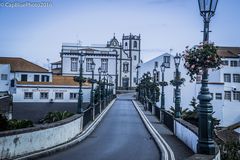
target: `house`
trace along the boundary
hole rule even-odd
[[[224,126],[228,126],[237,122],[239,122],[240,118],[240,69],[240,47],[218,47],[217,53],[221,57],[223,62],[223,66],[218,70],[213,69],[209,69],[209,81],[208,86],[210,91],[213,98],[211,102],[213,106],[213,110],[214,112],[213,116],[221,120],[220,125]],[[160,65],[163,63],[167,64],[165,71],[165,81],[169,82],[169,81],[174,79],[175,71],[174,56],[168,53],[165,53],[149,61],[144,63],[139,66],[139,79],[145,73],[149,72],[152,73],[154,68],[158,69],[157,80],[161,82],[162,74],[160,70]],[[180,64],[179,69],[181,73],[181,77],[186,80],[181,87],[181,107],[186,108],[191,108],[189,104],[193,97],[197,98],[201,85],[201,76],[197,76],[197,80],[193,82],[190,82],[190,78],[187,74],[187,71],[184,67],[184,60],[182,60]],[[170,109],[170,106],[174,106],[174,87],[170,85],[165,87],[165,103],[166,109]],[[158,102],[159,107],[161,102]]]
[[[0,57],[0,70],[5,72],[1,72],[1,77],[3,74],[3,78],[8,80],[1,80],[1,92],[8,92],[12,94],[14,103],[27,102],[58,102],[77,102],[77,100],[79,89],[79,84],[73,80],[73,76],[52,75],[53,73],[44,68],[26,60],[22,58],[12,57]],[[84,82],[83,87],[83,102],[90,102],[90,88],[91,90],[90,84]]]

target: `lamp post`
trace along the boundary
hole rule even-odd
[[[109,102],[109,74],[107,72],[107,84],[106,82],[107,87],[106,91],[107,101],[107,105]]]
[[[212,96],[210,94],[208,86],[208,68],[204,68],[203,71],[200,92],[198,96],[199,102],[198,113],[199,117],[198,142],[197,147],[198,153],[203,154],[215,154],[215,147],[213,139],[213,125],[212,118],[213,108],[210,102],[212,100]],[[218,1],[219,0],[198,0],[200,14],[203,18],[204,22],[203,41],[204,44],[208,44],[209,40],[209,25],[211,17],[213,17],[215,13]]]
[[[92,61],[91,65],[92,77],[91,83],[92,81],[91,90],[91,105],[93,108],[94,102],[94,75],[95,65],[94,61]]]
[[[98,85],[99,93],[99,99],[100,109],[100,113],[101,111],[101,99],[102,101],[101,94],[101,87],[102,89],[101,80],[101,75],[102,71],[100,66],[98,69],[99,77],[99,87]]]
[[[103,71],[103,96],[104,106],[106,106],[106,71]]]
[[[175,118],[180,118],[181,116],[181,114],[180,109],[181,111],[180,104],[181,100],[180,93],[180,87],[183,82],[181,81],[180,76],[179,68],[181,57],[181,55],[177,53],[175,57],[174,58],[174,59],[176,70],[174,84],[175,84],[174,86],[176,87],[175,92],[175,114],[174,112]]]
[[[153,80],[154,86],[156,83],[156,81],[157,71],[155,67],[153,70]],[[156,89],[154,89],[153,92],[153,101],[155,105],[156,102]]]
[[[165,107],[165,97],[164,88],[166,84],[166,82],[164,80],[164,76],[165,68],[166,68],[164,63],[162,63],[162,65],[160,67],[162,74],[162,82],[160,83],[162,91],[161,94],[161,109],[163,109],[164,111]]]
[[[77,113],[79,114],[83,112],[82,106],[83,98],[82,88],[83,78],[83,72],[82,74],[83,70],[83,64],[85,59],[85,55],[81,52],[80,54],[80,58],[79,63],[80,63],[79,76],[78,83],[79,81],[79,92],[77,109]]]

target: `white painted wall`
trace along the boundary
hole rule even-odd
[[[197,149],[198,137],[194,132],[187,128],[183,125],[177,121],[175,120],[174,119],[175,131],[175,135],[183,142],[195,153],[197,153]]]
[[[16,134],[8,136],[1,136],[0,139],[0,145],[1,143],[0,152],[0,159],[11,159],[19,155],[22,155],[42,150],[64,143],[72,139],[76,136],[82,132],[82,126],[83,118],[82,116],[68,123],[55,127],[43,129],[41,129],[31,132],[31,128],[25,129],[30,131],[20,134]]]
[[[98,68],[101,67],[101,59],[108,59],[108,74],[112,76],[112,80],[115,86],[116,76],[116,59],[115,57],[111,57],[103,56],[105,57],[96,56],[92,56],[88,55],[85,60],[83,64],[83,76],[86,78],[92,78],[92,72],[87,71],[86,68],[86,59],[89,58],[93,58],[94,63],[96,64],[95,66],[94,75],[94,79],[99,80],[99,77]],[[63,76],[79,76],[79,70],[75,71],[77,72],[72,72],[71,69],[71,58],[76,58],[80,59],[80,57],[75,55],[64,55],[62,56],[63,66]],[[78,68],[80,68],[80,64],[78,60]],[[115,52],[111,52],[111,54],[115,54]],[[101,75],[102,77],[100,78],[103,78],[103,74]],[[114,88],[114,93],[115,91],[115,87]]]
[[[236,100],[233,100],[233,88],[236,88],[236,91],[240,91],[240,83],[233,83],[233,74],[240,74],[240,66],[236,67],[230,67],[230,60],[236,60],[236,58],[226,58],[229,62],[229,66],[224,66],[219,70],[215,70],[209,69],[209,90],[213,95],[213,99],[211,102],[213,106],[213,111],[215,112],[213,116],[221,120],[220,125],[224,126],[228,126],[232,124],[240,121],[240,101]],[[181,77],[185,78],[186,80],[183,86],[181,86],[181,107],[186,108],[191,108],[189,105],[193,97],[197,98],[200,90],[201,84],[197,84],[196,82],[191,82],[186,70],[183,65],[185,61],[181,61],[179,68],[181,72]],[[167,53],[165,53],[147,62],[140,65],[139,74],[139,78],[145,73],[149,72],[152,74],[154,67],[155,62],[158,62],[158,66],[157,70],[160,71],[160,66],[163,61],[163,56],[170,55],[171,57],[171,62],[170,68],[166,68],[165,73],[165,81],[168,82],[174,78],[173,76],[175,71],[175,68],[173,56]],[[173,97],[174,86],[169,85],[165,87],[165,105],[168,110],[170,106],[174,106]],[[224,100],[224,91],[232,91],[232,101]],[[231,83],[224,82],[224,73],[231,73]],[[216,93],[222,93],[222,100],[216,100]],[[161,80],[161,71],[160,73],[160,82]],[[160,106],[160,101],[157,105]]]
[[[10,86],[10,65],[8,64],[0,64],[0,92],[5,92],[5,91],[9,92]],[[1,77],[2,74],[6,74],[7,76],[7,80],[2,80]]]
[[[170,107],[175,105],[174,102],[173,96],[174,94],[174,86],[170,85],[170,81],[174,79],[175,66],[173,56],[170,54],[166,53],[153,59],[147,62],[140,65],[139,74],[139,78],[142,77],[143,74],[149,72],[150,72],[152,76],[154,74],[152,73],[155,65],[155,62],[158,62],[157,72],[158,70],[160,73],[160,75],[159,80],[162,81],[162,73],[160,67],[163,62],[163,57],[166,56],[170,56],[170,68],[166,68],[164,74],[164,80],[168,82],[168,86],[166,86],[164,87],[165,95],[165,105],[166,109],[169,109]],[[181,107],[185,108],[189,108],[190,107],[189,104],[193,97],[196,96],[195,91],[196,90],[195,85],[194,83],[190,83],[190,79],[189,76],[186,76],[187,71],[183,66],[184,61],[181,61],[181,63],[179,67],[179,69],[181,73],[181,77],[184,78],[185,78],[186,81],[184,83],[181,87],[181,96],[182,98],[181,103]],[[159,98],[160,100],[160,102],[158,102],[158,106],[160,106],[161,102],[161,94]],[[159,85],[160,89],[160,94],[161,92],[161,88]]]
[[[50,99],[53,99],[53,102],[75,102],[75,103],[79,100],[77,99],[73,99],[75,100],[70,99],[70,93],[78,93],[79,91],[79,87],[55,86],[32,86],[21,85],[21,88],[19,85],[16,90],[16,94],[13,94],[13,102],[50,102]],[[83,94],[83,102],[90,102],[90,94],[91,88],[89,87],[84,87],[82,88]],[[24,99],[24,92],[33,92],[33,99]],[[48,92],[49,94],[49,95],[48,99],[40,99],[40,93],[43,92]],[[58,92],[62,92],[64,97],[62,98],[64,99],[55,99],[55,93]]]
[[[27,78],[28,76],[27,81],[29,82],[33,82],[34,80],[34,75],[39,75],[39,80],[41,83],[41,77],[42,75],[46,75],[49,76],[49,82],[52,82],[52,73],[50,72],[45,73],[35,72],[12,72],[10,76],[10,79],[17,79],[17,81],[21,81],[21,75],[23,74],[27,74]]]

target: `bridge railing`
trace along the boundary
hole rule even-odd
[[[193,125],[190,123],[180,118],[175,118],[171,113],[167,111],[162,109],[156,105],[155,104],[153,108],[149,105],[153,105],[148,99],[144,101],[140,98],[139,100],[143,101],[144,107],[145,108],[158,118],[170,131],[172,131],[175,136],[179,139],[195,153],[197,153],[198,135],[198,127]],[[215,155],[202,155],[203,157],[207,159],[210,157],[213,157],[209,159],[218,160],[220,160],[220,153],[219,148],[216,144],[216,151]],[[154,111],[153,113],[151,109],[155,110]]]

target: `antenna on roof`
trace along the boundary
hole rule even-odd
[[[51,72],[50,61],[50,59],[49,58],[45,59],[47,60],[48,71]]]
[[[171,47],[170,50],[170,55],[172,53],[173,49]]]

